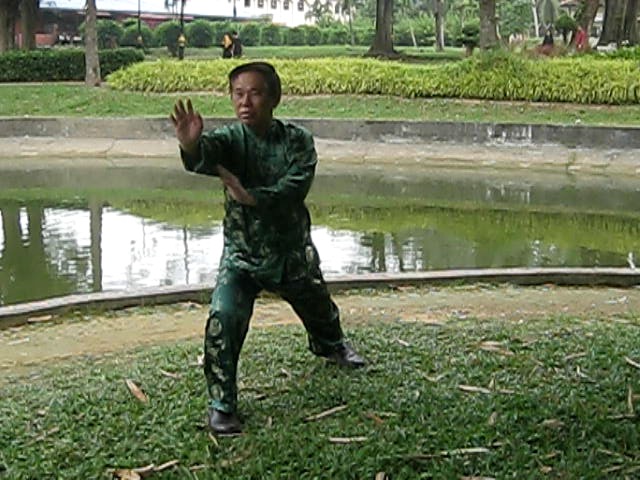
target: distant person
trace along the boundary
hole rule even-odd
[[[228,434],[241,432],[241,423],[237,414],[238,388],[236,383],[238,363],[257,295],[263,290],[276,293],[290,304],[306,328],[311,352],[344,367],[360,368],[366,363],[344,338],[338,308],[331,298],[320,269],[320,259],[311,237],[311,219],[305,201],[315,174],[317,156],[312,135],[303,128],[274,118],[273,113],[281,98],[281,82],[273,66],[264,62],[252,62],[237,66],[228,74],[229,92],[238,121],[203,134],[203,119],[189,101],[178,100],[171,117],[180,147],[182,161],[187,171],[220,177],[225,190],[224,241],[216,285],[212,295],[204,342],[204,369],[210,398],[209,427],[214,433]]]
[[[542,43],[539,50],[541,54],[547,55],[551,54],[553,50],[554,46],[554,41],[553,32],[551,27],[548,27],[545,34]]]
[[[233,31],[232,34],[232,43],[233,41],[232,50],[232,56],[235,58],[240,58],[242,55],[243,49],[241,39],[240,39],[237,31]]]
[[[585,30],[580,26],[579,25],[576,32],[575,41],[575,47],[576,51],[580,52],[585,50],[587,45],[587,36]]]
[[[222,58],[233,58],[233,46],[234,42],[231,33],[226,32],[223,37],[221,44],[223,49],[222,54]]]

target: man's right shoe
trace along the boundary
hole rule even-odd
[[[342,367],[355,368],[360,368],[365,366],[366,362],[353,348],[349,343],[345,342],[338,346],[335,351],[325,356],[329,361],[337,364]]]
[[[239,434],[242,430],[242,426],[240,421],[235,413],[228,413],[215,409],[211,409],[209,413],[208,424],[211,431],[216,434],[224,435]]]

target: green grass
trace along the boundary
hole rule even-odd
[[[241,360],[240,409],[246,432],[240,437],[212,439],[203,428],[206,402],[202,371],[193,365],[200,348],[200,340],[150,348],[115,357],[89,358],[58,368],[44,367],[35,378],[5,386],[0,402],[0,478],[14,479],[41,478],[108,478],[109,468],[131,468],[177,460],[179,465],[152,478],[219,479],[310,478],[371,479],[381,471],[395,480],[424,478],[453,479],[474,475],[498,478],[634,478],[640,468],[639,433],[632,392],[640,390],[637,370],[625,362],[625,357],[639,360],[640,322],[631,317],[622,322],[558,317],[520,323],[504,320],[454,319],[444,327],[398,321],[351,328],[349,334],[372,364],[362,371],[340,371],[307,353],[303,329],[296,326],[251,330]],[[127,377],[140,385],[150,399],[148,404],[137,402],[124,385]],[[304,418],[344,404],[347,408],[322,420],[305,423]],[[365,437],[351,444],[332,444],[331,437]],[[460,384],[484,388],[483,393],[463,392]],[[482,453],[465,453],[455,450],[480,447]],[[163,375],[161,370],[178,373],[178,380]]]
[[[288,58],[355,57],[363,56],[368,50],[369,46],[331,45],[303,46],[245,46],[243,50],[243,59]],[[448,48],[441,52],[437,52],[431,47],[395,47],[399,53],[417,61],[449,61],[464,58],[464,49],[458,48]],[[194,48],[186,47],[185,54],[185,59],[212,59],[221,57],[222,49],[218,47],[204,48]],[[164,47],[150,48],[146,56],[151,60],[162,58],[170,58],[170,52]]]
[[[449,99],[406,99],[384,96],[335,95],[337,96],[285,97],[276,112],[277,116],[288,118],[306,118],[445,121],[466,122],[493,122],[551,124],[567,124],[636,126],[640,124],[640,106],[591,106],[567,104],[542,104],[519,102],[468,101]],[[150,94],[112,91],[108,87],[88,88],[79,84],[53,84],[0,84],[0,116],[16,117],[29,116],[113,117],[146,116],[168,116],[176,99],[186,97],[182,94]],[[233,113],[228,97],[203,92],[189,94],[198,110],[205,116],[232,117]]]

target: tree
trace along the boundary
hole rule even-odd
[[[36,48],[36,41],[35,36],[38,24],[39,8],[39,0],[20,0],[20,16],[22,35],[22,48],[26,50],[32,50]]]
[[[100,86],[101,78],[97,40],[97,18],[96,0],[87,0],[86,5],[85,36],[85,84],[88,86]]]
[[[582,27],[585,32],[590,32],[596,15],[600,4],[600,0],[582,0],[582,2],[579,9],[576,13],[576,19],[577,25]]]
[[[390,57],[396,55],[393,45],[392,33],[393,13],[393,0],[377,0],[376,5],[376,23],[374,40],[367,54],[373,56],[381,56]]]
[[[605,9],[603,23],[603,27],[599,42],[600,45],[605,45],[610,43],[635,45],[638,41],[637,28],[637,21],[639,0],[607,0],[605,3]]]
[[[433,11],[435,22],[435,47],[436,51],[444,51],[444,6],[445,8],[444,0],[434,0],[433,7]]]
[[[15,33],[15,23],[18,17],[19,7],[19,0],[0,0],[0,53],[13,49],[15,45],[14,39]]]
[[[480,25],[479,40],[479,47],[482,49],[489,49],[494,47],[498,44],[497,32],[496,9],[496,0],[479,0]]]

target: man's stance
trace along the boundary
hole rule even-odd
[[[320,261],[310,233],[310,216],[304,202],[313,180],[317,158],[312,136],[305,129],[274,119],[273,112],[281,98],[281,83],[275,70],[269,63],[253,62],[235,67],[229,75],[230,96],[239,122],[203,134],[203,118],[194,110],[190,100],[177,102],[171,115],[185,168],[196,173],[219,176],[225,187],[224,245],[216,285],[212,295],[204,342],[205,372],[211,403],[208,426],[216,433],[237,433],[242,429],[237,414],[237,367],[240,351],[247,333],[256,297],[262,289],[277,293],[292,306],[307,330],[310,350],[342,366],[361,367],[366,363],[344,339],[337,307],[330,297],[319,266]]]

